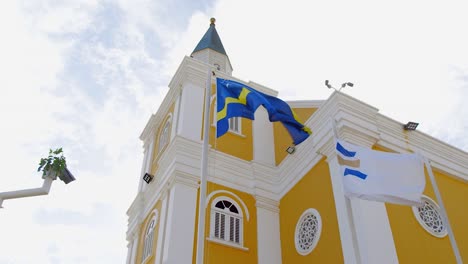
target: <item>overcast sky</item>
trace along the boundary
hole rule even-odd
[[[216,27],[233,66],[235,76],[246,81],[251,80],[279,91],[279,97],[286,100],[309,100],[326,99],[333,92],[323,85],[326,79],[336,86],[349,81],[356,85],[344,92],[377,108],[384,114],[400,122],[415,121],[420,123],[419,130],[464,150],[468,150],[468,48],[466,5],[463,1],[318,1],[260,1],[246,0],[192,1],[188,0],[127,1],[0,1],[0,123],[0,159],[1,163],[0,192],[41,186],[42,180],[36,170],[39,159],[48,154],[49,148],[63,147],[69,167],[78,180],[66,186],[60,181],[54,182],[50,194],[46,196],[5,201],[0,212],[0,263],[99,263],[124,263],[127,251],[125,237],[127,220],[126,211],[136,195],[142,158],[142,147],[139,136],[151,114],[155,112],[167,91],[167,85],[182,59],[190,54],[209,26],[209,18],[213,16],[217,19]]]

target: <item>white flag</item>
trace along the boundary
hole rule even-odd
[[[342,169],[344,188],[345,194],[350,197],[356,197],[368,200],[384,202],[415,206],[419,206],[423,205],[421,198],[425,185],[424,164],[422,158],[415,154],[402,154],[377,151],[354,145],[343,141],[337,140],[336,148],[338,161]]]

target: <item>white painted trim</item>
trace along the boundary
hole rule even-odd
[[[161,218],[158,233],[157,241],[156,254],[155,264],[161,264],[162,262],[163,256],[163,249],[165,242],[166,222],[167,218],[168,202],[168,195],[165,195],[162,201],[161,212]]]
[[[136,233],[133,239],[133,244],[131,256],[131,262],[129,263],[134,264],[136,263],[137,252],[137,250],[139,243],[138,243],[139,241],[139,235],[137,234]]]
[[[294,101],[286,101],[288,105],[292,108],[318,108],[326,102],[326,100],[296,100]]]
[[[217,190],[212,192],[206,197],[205,211],[207,207],[209,202],[214,195],[221,194],[225,193],[233,196],[237,200],[238,200],[242,207],[239,206],[236,201],[235,201],[231,198],[224,196],[220,196],[220,197],[224,197],[231,201],[232,199],[233,204],[234,204],[239,208],[243,209],[244,213],[245,211],[247,221],[249,221],[250,217],[250,215],[247,207],[241,198],[234,193],[231,192],[226,190]],[[219,197],[214,198],[216,199],[211,203],[212,205],[214,201],[219,201],[217,200]],[[242,217],[242,212],[241,215]]]
[[[207,237],[206,239],[207,241],[222,245],[230,247],[244,251],[249,251],[249,248],[243,247],[236,243],[232,243],[224,240],[216,239],[218,238]]]
[[[127,255],[126,262],[124,263],[129,264],[131,263],[132,252],[133,242],[133,241],[132,241],[128,243],[127,246]]]

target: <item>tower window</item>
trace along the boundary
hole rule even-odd
[[[239,117],[233,117],[229,119],[229,131],[236,133],[241,134],[241,118]]]
[[[161,152],[162,150],[167,144],[169,140],[170,123],[170,119],[168,119],[165,124],[162,131],[161,132],[159,139],[158,152]]]
[[[158,215],[158,211],[157,210],[154,214],[153,218],[151,220],[148,224],[146,228],[144,239],[143,250],[142,263],[148,258],[152,255],[153,251],[154,233],[155,228]]]

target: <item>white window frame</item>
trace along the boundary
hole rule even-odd
[[[168,144],[170,135],[168,134],[170,133],[171,119],[172,115],[169,115],[161,131],[158,142],[158,153],[162,153],[161,152],[167,144]]]
[[[240,208],[239,204],[232,199],[228,197],[224,196],[216,197],[211,204],[210,223],[210,240],[211,240],[238,247],[243,247],[244,237],[244,219],[241,207]],[[224,215],[224,238],[218,237],[215,236],[216,230],[216,215],[220,215],[219,216],[218,220],[221,221],[222,216]],[[216,207],[216,204],[221,201],[226,201],[230,202],[233,206],[237,208],[238,214],[230,211],[229,208],[221,209]],[[235,220],[238,219],[238,228],[239,240],[237,243],[234,235],[234,241],[231,240],[231,230],[235,228]],[[219,234],[223,231],[220,226],[221,222],[219,222]]]
[[[159,213],[157,209],[155,211],[154,209],[154,214],[150,221],[148,223],[145,229],[144,238],[143,249],[142,262],[140,263],[145,263],[145,261],[153,255],[154,234],[155,228],[156,227]]]
[[[231,117],[233,118],[229,118],[229,131],[233,133],[240,134],[242,134],[241,121],[241,117]]]

